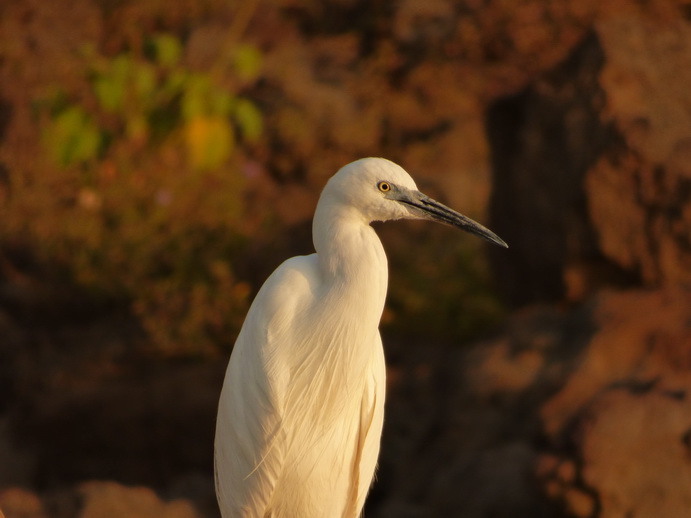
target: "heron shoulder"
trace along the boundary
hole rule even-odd
[[[248,341],[254,345],[262,343],[271,350],[276,345],[276,341],[285,342],[291,335],[291,324],[296,314],[302,312],[311,305],[315,298],[314,292],[318,289],[318,268],[316,254],[308,256],[297,256],[284,261],[269,277],[261,288],[252,304],[237,343]]]
[[[267,314],[272,314],[296,303],[316,290],[318,282],[318,266],[316,254],[305,256],[296,256],[285,261],[275,270],[265,282],[257,296],[257,301],[261,300],[262,307]]]
[[[290,364],[289,359],[290,345],[294,338],[291,324],[296,314],[312,301],[310,293],[315,280],[314,260],[307,256],[300,256],[286,260],[271,274],[259,291],[253,302],[234,346],[223,387],[230,394],[245,394],[245,398],[239,398],[233,402],[238,405],[243,405],[247,401],[262,401],[261,408],[280,414],[283,407],[283,397],[286,385],[290,377]],[[248,378],[252,379],[254,383],[247,383]]]

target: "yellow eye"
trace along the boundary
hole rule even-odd
[[[387,192],[391,190],[391,186],[388,182],[382,181],[377,184],[377,185],[380,191],[383,192]]]

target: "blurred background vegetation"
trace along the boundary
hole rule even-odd
[[[32,159],[8,170],[0,229],[0,249],[8,266],[30,276],[37,274],[12,258],[20,248],[54,281],[79,288],[80,296],[130,307],[154,347],[163,355],[202,356],[229,350],[260,279],[292,253],[311,253],[311,244],[303,236],[260,263],[265,268],[253,273],[248,266],[261,251],[247,244],[265,242],[308,220],[322,183],[343,164],[366,154],[383,154],[379,142],[389,138],[375,117],[357,121],[347,130],[373,134],[356,150],[347,141],[335,144],[340,162],[324,159],[335,152],[328,143],[318,147],[320,126],[333,125],[327,131],[341,139],[339,121],[330,122],[328,111],[309,118],[299,105],[271,94],[264,63],[267,34],[258,39],[247,26],[259,2],[231,4],[208,0],[172,7],[152,2],[115,2],[89,6],[100,11],[101,30],[87,35],[79,28],[63,28],[77,32],[53,65],[56,73],[28,86],[30,116],[22,121],[37,141],[30,143]],[[431,252],[395,257],[406,248],[406,239],[390,238],[395,279],[385,325],[394,333],[412,333],[420,322],[433,322],[422,334],[464,340],[496,322],[502,311],[487,282],[487,272],[478,257],[479,244],[456,236],[447,244],[419,230],[418,238],[430,242]],[[296,217],[288,221],[276,209],[270,196],[262,196],[254,170],[259,170],[281,199],[285,183],[297,184],[306,194]],[[17,55],[15,65],[23,69],[39,65]],[[320,97],[319,81],[299,94]],[[227,25],[211,22],[216,15],[226,19]],[[284,73],[303,74],[298,66]],[[295,156],[310,141],[310,149]],[[14,154],[6,142],[5,154]],[[306,167],[309,160],[322,165]]]
[[[231,41],[224,63],[216,66],[226,73],[195,71],[181,62],[184,43],[174,34],[154,33],[110,57],[102,54],[91,44],[78,49],[84,72],[84,88],[70,92],[57,85],[48,85],[46,96],[35,103],[36,117],[41,128],[43,149],[53,173],[51,185],[33,185],[25,191],[13,191],[20,221],[5,220],[18,233],[35,239],[25,244],[37,253],[43,263],[58,263],[76,284],[99,297],[116,297],[129,302],[153,342],[169,354],[205,354],[236,331],[250,288],[235,277],[231,260],[241,250],[242,176],[232,158],[234,148],[261,136],[262,116],[253,102],[239,94],[242,84],[257,79],[262,59],[256,48]],[[42,196],[41,211],[28,218],[30,209],[21,206],[25,199]]]

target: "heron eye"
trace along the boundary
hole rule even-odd
[[[383,192],[387,192],[391,190],[391,186],[388,182],[382,181],[377,184],[377,185],[380,191]]]

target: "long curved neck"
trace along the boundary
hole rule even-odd
[[[375,316],[378,325],[385,299],[388,281],[388,266],[383,247],[376,233],[359,210],[350,205],[339,203],[326,195],[322,195],[316,209],[313,225],[313,242],[319,258],[319,264],[326,285],[336,290],[344,297],[353,297],[367,303],[370,315]]]

